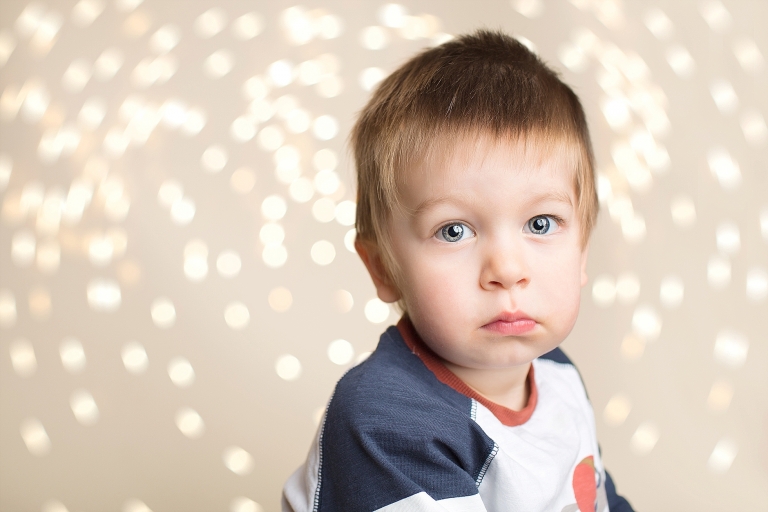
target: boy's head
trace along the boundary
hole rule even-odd
[[[523,311],[523,307],[543,308],[546,301],[557,303],[557,282],[546,276],[546,264],[553,268],[551,274],[569,273],[559,278],[568,299],[562,307],[572,312],[574,296],[569,284],[583,285],[587,241],[597,213],[592,151],[584,112],[576,95],[526,47],[514,39],[499,32],[478,31],[418,54],[382,82],[360,115],[351,136],[357,169],[358,189],[356,245],[373,278],[382,301],[397,302],[408,312],[422,337],[440,328],[432,324],[443,314],[475,316],[468,322],[476,323],[507,315],[501,324],[525,324],[537,318],[510,319],[523,313],[535,316],[535,311]],[[460,280],[463,284],[443,289],[437,269],[447,272],[445,281]],[[465,296],[477,293],[470,304],[460,304]],[[510,265],[521,267],[509,275]],[[476,312],[466,312],[480,303]]]

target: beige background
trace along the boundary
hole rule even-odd
[[[323,407],[342,372],[376,345],[379,333],[398,316],[382,307],[357,256],[345,247],[355,187],[344,139],[373,82],[419,49],[478,27],[500,28],[526,39],[576,89],[587,109],[599,164],[602,211],[593,240],[580,320],[564,346],[583,374],[594,406],[604,458],[619,488],[639,510],[768,510],[768,156],[767,3],[759,0],[650,2],[610,0],[409,1],[382,9],[383,2],[307,1],[298,9],[285,2],[134,0],[4,1],[0,5],[0,507],[5,511],[278,511],[281,484],[304,458]]]

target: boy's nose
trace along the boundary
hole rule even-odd
[[[510,289],[514,287],[524,287],[530,280],[529,267],[522,247],[517,244],[509,243],[495,244],[487,248],[480,277],[482,287],[487,290],[501,289]]]

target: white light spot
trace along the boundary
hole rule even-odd
[[[338,161],[336,154],[333,150],[327,149],[321,149],[314,154],[312,162],[316,170],[321,171],[332,171],[336,168]]]
[[[263,225],[260,231],[259,236],[261,242],[268,246],[276,246],[281,245],[285,237],[285,232],[283,228],[279,223],[269,222]]]
[[[224,451],[223,456],[224,463],[227,468],[234,473],[241,476],[249,474],[253,470],[254,460],[252,456],[242,448],[235,446],[231,446]]]
[[[692,76],[695,71],[696,66],[693,58],[686,48],[680,45],[674,45],[669,47],[666,53],[666,60],[674,72],[681,78],[687,78]]]
[[[308,202],[314,196],[314,186],[312,181],[304,177],[299,177],[290,184],[289,193],[292,199],[297,202],[302,203]]]
[[[33,345],[27,339],[18,339],[11,343],[9,350],[12,364],[15,372],[22,377],[27,377],[31,376],[36,372],[37,366],[37,362]]]
[[[114,252],[114,247],[112,242],[107,236],[97,236],[92,238],[88,246],[88,256],[91,263],[97,266],[105,266],[111,262]]]
[[[15,299],[14,295],[10,290],[4,289],[0,289],[0,327],[11,327],[15,324],[17,315]]]
[[[276,195],[271,195],[263,200],[261,207],[261,211],[265,218],[274,221],[281,219],[285,216],[287,209],[287,203],[283,197]]]
[[[351,343],[343,339],[337,339],[330,343],[327,352],[329,359],[335,364],[344,366],[349,363],[354,356],[354,350]]]
[[[148,369],[148,356],[143,346],[139,343],[135,341],[130,341],[124,345],[121,351],[121,357],[126,370],[130,373],[136,375],[143,373]]]
[[[636,308],[632,318],[632,327],[634,332],[648,341],[652,341],[658,338],[662,325],[661,319],[653,307],[646,305],[641,305]]]
[[[710,93],[716,105],[722,114],[727,114],[732,113],[738,108],[739,102],[735,91],[730,83],[725,80],[720,79],[713,81],[710,85]]]
[[[240,496],[233,499],[230,505],[230,512],[263,512],[263,507],[256,502],[248,498]]]
[[[363,29],[360,35],[360,41],[363,47],[370,50],[379,50],[385,48],[389,42],[389,34],[385,28],[377,26],[370,26]]]
[[[190,439],[196,439],[202,436],[205,430],[205,426],[203,421],[199,414],[193,409],[186,407],[178,410],[175,417],[175,423],[184,436]]]
[[[249,117],[241,116],[234,120],[230,127],[230,135],[238,142],[245,142],[250,140],[256,135],[256,126]]]
[[[734,41],[732,48],[735,56],[744,70],[749,73],[758,73],[764,66],[764,58],[757,45],[752,39],[743,37]]]
[[[645,340],[641,337],[634,333],[628,333],[621,342],[621,355],[628,361],[635,361],[640,358],[645,350]]]
[[[236,251],[224,251],[218,255],[216,262],[216,266],[219,273],[222,277],[229,278],[235,277],[239,274],[242,264],[240,257]]]
[[[293,381],[299,378],[302,368],[300,361],[295,356],[288,354],[277,357],[275,365],[276,372],[281,379],[288,381]]]
[[[310,252],[312,260],[317,264],[323,266],[330,264],[335,259],[336,253],[335,248],[331,242],[325,240],[321,240],[313,244]]]
[[[191,281],[198,282],[204,279],[208,273],[207,252],[202,254],[201,253],[193,252],[194,253],[185,254],[184,263],[184,272],[186,277]]]
[[[364,313],[367,320],[375,324],[379,324],[386,321],[390,314],[390,306],[377,298],[373,298],[367,302],[364,308]]]
[[[176,319],[176,311],[174,306],[170,299],[163,297],[159,297],[152,302],[151,309],[151,316],[153,321],[156,326],[163,329],[172,327],[175,323]]]
[[[604,421],[610,426],[615,427],[623,424],[631,410],[631,402],[626,395],[620,393],[613,396],[608,402],[604,410],[603,415]]]
[[[337,16],[328,14],[322,16],[315,21],[315,29],[319,37],[323,39],[333,39],[338,37],[341,35],[343,28],[343,24],[341,18]]]
[[[204,152],[201,158],[201,163],[204,169],[209,172],[219,172],[224,168],[228,160],[227,150],[221,145],[215,144],[208,147]]]
[[[376,67],[367,67],[359,74],[359,85],[366,91],[371,91],[387,76],[383,69]]]
[[[621,223],[622,233],[626,241],[630,243],[639,243],[645,238],[646,232],[646,225],[643,217],[638,214],[632,215],[634,216],[622,218]]]
[[[716,289],[720,289],[730,284],[731,278],[731,265],[729,260],[723,256],[715,255],[709,259],[707,267],[707,278],[710,285]]]
[[[286,117],[286,127],[289,132],[297,134],[302,133],[308,130],[311,122],[309,113],[303,109],[297,108],[288,113]]]
[[[294,69],[293,65],[290,61],[283,59],[274,62],[267,67],[267,74],[272,83],[273,84],[278,87],[283,87],[289,84],[293,81]]]
[[[692,226],[696,220],[696,209],[693,201],[690,197],[683,195],[674,197],[671,203],[671,213],[673,221],[678,227],[685,228]]]
[[[352,295],[349,291],[343,290],[337,290],[334,294],[334,304],[337,310],[341,313],[348,313],[352,308],[354,304],[354,300]]]
[[[630,111],[625,100],[621,98],[609,98],[601,101],[601,109],[609,125],[613,130],[618,131],[626,127],[631,119]]]
[[[335,217],[338,223],[344,226],[350,226],[355,223],[356,213],[356,202],[345,200],[336,205],[335,210]]]
[[[84,426],[89,426],[95,424],[99,417],[99,410],[92,395],[86,390],[77,390],[70,396],[70,406],[78,422]]]
[[[663,306],[670,308],[675,308],[680,306],[684,297],[684,284],[682,280],[679,276],[671,275],[666,277],[661,281],[660,290],[660,300]]]
[[[329,222],[333,220],[335,215],[335,210],[336,204],[331,198],[320,198],[313,204],[312,211],[313,217],[320,222]]]
[[[273,310],[277,312],[286,312],[291,306],[293,301],[291,292],[286,287],[277,287],[270,291],[268,298],[268,303]]]
[[[707,399],[707,404],[710,411],[718,413],[724,412],[729,408],[734,392],[733,384],[725,380],[718,380],[713,384]]]
[[[102,279],[93,279],[88,283],[87,290],[87,298],[89,305],[93,310],[98,311],[110,312],[118,309],[121,303],[121,291],[118,283],[112,280]]]
[[[274,125],[270,125],[265,127],[259,132],[258,141],[262,148],[269,151],[275,151],[284,143],[284,136],[282,130],[278,127]]]
[[[541,0],[511,0],[512,8],[522,15],[530,19],[538,18],[544,12],[544,6]]]
[[[0,154],[0,192],[4,191],[8,184],[11,176],[13,165],[12,159],[8,155],[4,154]]]
[[[215,52],[205,59],[203,66],[204,70],[209,77],[216,79],[220,78],[228,74],[232,69],[234,65],[234,55],[228,50],[223,49]]]
[[[610,276],[604,275],[596,278],[593,284],[592,291],[592,296],[595,303],[600,306],[605,307],[609,306],[614,303],[616,295],[616,287],[615,280]]]
[[[248,308],[243,303],[235,301],[227,305],[224,314],[225,321],[229,327],[235,330],[240,330],[246,327],[250,321],[250,314]]]
[[[263,18],[259,13],[253,12],[249,12],[237,18],[232,25],[232,32],[235,37],[240,40],[245,41],[252,39],[261,33],[264,27],[264,22]]]
[[[201,109],[193,108],[187,111],[186,119],[181,126],[181,130],[185,135],[190,136],[198,134],[204,127],[207,121],[206,115]]]
[[[196,212],[196,208],[194,203],[189,197],[184,197],[173,203],[170,213],[172,221],[178,225],[185,225],[192,221]]]
[[[23,420],[20,426],[21,436],[29,452],[36,456],[42,456],[50,452],[51,445],[49,437],[42,423],[36,418],[30,418]]]
[[[106,114],[106,104],[103,99],[96,97],[92,97],[85,101],[78,115],[78,121],[85,129],[95,130],[102,122]]]
[[[121,512],[153,512],[145,503],[140,500],[136,499],[132,499],[124,502]]]
[[[173,24],[166,24],[156,31],[151,37],[149,41],[150,50],[157,54],[163,54],[167,53],[177,46],[181,37],[181,31],[179,27]]]
[[[312,129],[314,136],[318,139],[323,141],[332,139],[337,135],[339,127],[335,118],[329,115],[322,115],[315,119],[312,125]]]
[[[318,60],[310,59],[299,64],[298,69],[298,79],[301,84],[306,85],[312,85],[318,83],[323,77],[323,70]]]
[[[339,188],[341,183],[338,175],[335,171],[325,170],[317,173],[314,179],[315,188],[323,195],[330,195],[335,193]]]
[[[197,17],[194,23],[194,30],[199,37],[207,39],[212,37],[223,30],[227,21],[227,16],[225,10],[215,7],[206,11]]]
[[[144,0],[115,0],[114,4],[118,11],[126,13],[135,10],[138,6],[142,4]]]
[[[230,186],[237,194],[246,194],[252,190],[256,181],[255,173],[250,169],[246,167],[241,167],[233,172],[230,178]]]
[[[732,19],[730,13],[720,1],[721,0],[702,0],[699,4],[699,11],[703,18],[713,31],[720,33],[727,31],[730,27]]]
[[[737,188],[741,183],[742,178],[739,165],[731,156],[727,150],[721,147],[714,147],[708,151],[707,158],[710,169],[724,189],[733,190]]]
[[[714,348],[714,356],[717,361],[727,366],[735,368],[741,367],[745,364],[748,353],[749,343],[746,337],[740,333],[728,330],[722,330],[717,335]]]
[[[11,254],[13,262],[18,266],[23,268],[31,265],[34,260],[36,245],[36,240],[34,234],[28,230],[21,230],[14,233],[11,243]]]
[[[757,267],[753,267],[747,272],[746,283],[746,294],[749,299],[756,302],[764,300],[768,297],[768,272],[761,268]]]
[[[62,85],[68,92],[75,93],[80,92],[85,86],[90,79],[92,74],[91,67],[87,60],[80,58],[72,62],[65,72],[62,78]]]
[[[650,452],[655,446],[660,436],[660,433],[658,428],[653,422],[647,421],[638,426],[630,441],[630,447],[635,454],[640,455],[644,455]]]
[[[10,31],[6,30],[0,30],[0,67],[4,66],[7,62],[14,50],[16,46],[16,42],[13,36]]]
[[[729,255],[735,254],[740,250],[741,244],[738,226],[732,223],[725,222],[718,225],[716,232],[716,240],[718,249],[722,252]]]
[[[281,245],[275,246],[266,246],[262,253],[262,259],[266,265],[272,268],[278,268],[283,266],[288,258],[287,249]]]
[[[571,42],[567,42],[560,45],[558,49],[558,57],[561,63],[572,72],[581,72],[585,70],[588,64],[587,56],[579,46]],[[603,108],[604,113],[608,118],[608,115],[605,108]],[[609,118],[609,122],[613,128],[615,126]],[[613,111],[612,114],[616,115]]]
[[[674,27],[668,16],[660,9],[655,6],[647,11],[643,18],[644,24],[655,37],[660,40],[667,40],[674,34]]]
[[[348,251],[353,253],[357,253],[354,245],[356,240],[356,229],[352,228],[345,233],[344,240],[344,244]]]
[[[737,454],[738,450],[736,442],[729,438],[723,438],[718,442],[709,458],[707,465],[710,470],[715,473],[724,473],[729,470]]]
[[[59,350],[62,364],[67,371],[72,374],[76,374],[81,372],[84,370],[86,363],[86,358],[83,347],[80,341],[73,337],[69,337],[62,340]]]
[[[100,81],[106,81],[114,77],[124,63],[124,58],[121,51],[116,48],[106,48],[99,56],[94,63],[93,76]]]
[[[403,26],[408,13],[407,8],[400,4],[390,3],[380,7],[377,14],[380,21],[384,26],[392,28],[399,28]]]
[[[768,129],[765,120],[760,112],[756,110],[747,110],[740,116],[740,123],[744,136],[748,143],[755,146],[763,145],[768,140]]]
[[[171,360],[168,365],[167,370],[169,376],[172,382],[178,387],[183,388],[190,386],[195,381],[195,373],[193,368],[189,361],[182,357],[178,357]]]
[[[166,180],[161,185],[158,192],[158,200],[161,205],[168,209],[169,209],[178,201],[182,199],[183,195],[183,189],[181,184],[174,180]]]
[[[332,74],[321,79],[316,86],[317,93],[322,97],[327,98],[332,98],[338,96],[342,91],[344,87],[344,81],[339,77]]]

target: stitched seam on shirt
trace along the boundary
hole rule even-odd
[[[480,471],[480,472],[476,480],[476,485],[479,489],[479,487],[492,461],[495,457],[499,450],[499,446],[494,441],[494,446],[492,451],[489,455]]]
[[[471,403],[470,416],[472,420],[476,422],[477,410],[477,402],[475,399],[471,399]]]
[[[312,512],[318,512],[319,508],[319,502],[322,479],[323,448],[323,441],[324,433],[327,422],[327,415],[335,390],[328,402],[323,420],[323,424],[320,433],[318,443],[318,476],[313,505]]]

